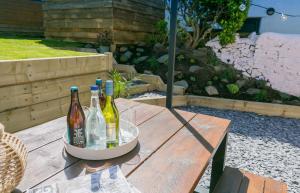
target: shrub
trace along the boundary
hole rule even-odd
[[[151,45],[158,43],[164,44],[165,45],[167,43],[168,39],[168,24],[165,20],[161,20],[157,22],[154,27],[154,32],[146,37],[146,42]]]
[[[226,85],[226,86],[229,92],[233,95],[237,94],[239,92],[239,88],[238,85],[234,84],[230,84]]]

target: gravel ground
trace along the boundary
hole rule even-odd
[[[232,120],[228,142],[226,162],[226,165],[246,170],[256,174],[272,178],[277,180],[281,180],[288,183],[289,193],[300,193],[300,120],[275,117],[262,116],[254,113],[241,112],[228,110],[220,110],[216,109],[192,106],[187,106],[185,107],[180,107],[180,109],[198,113],[206,114],[228,119]],[[209,188],[210,176],[209,178],[210,168],[209,168],[199,183],[198,187],[202,187]],[[145,94],[133,96],[133,98],[160,96],[165,95],[162,93],[145,93]]]

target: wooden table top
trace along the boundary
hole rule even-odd
[[[17,133],[16,134],[26,145],[29,151],[26,171],[23,179],[17,189],[23,191],[27,189],[64,180],[72,179],[78,176],[84,175],[98,169],[106,168],[112,165],[118,164],[130,183],[137,187],[142,193],[179,193],[192,192],[201,178],[214,154],[227,132],[230,121],[228,120],[200,114],[193,113],[175,109],[171,110],[162,107],[144,104],[124,99],[118,99],[116,102],[120,112],[125,112],[129,109],[133,109],[136,113],[136,122],[140,130],[139,143],[137,147],[129,153],[121,157],[104,161],[87,161],[78,159],[69,155],[65,151],[62,136],[66,128],[66,116]]]

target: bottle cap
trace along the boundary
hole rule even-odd
[[[99,89],[97,85],[92,85],[90,88],[91,91],[98,91]]]
[[[102,86],[102,79],[98,78],[96,80],[96,85],[98,85]]]
[[[108,96],[112,96],[113,94],[113,81],[111,80],[107,80],[106,83],[106,89],[105,89],[107,97]]]
[[[71,86],[70,89],[72,92],[77,91],[78,91],[78,87],[76,86]]]

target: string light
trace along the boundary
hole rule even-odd
[[[282,21],[286,21],[288,19],[287,15],[286,15],[283,13],[281,13],[281,19]]]

